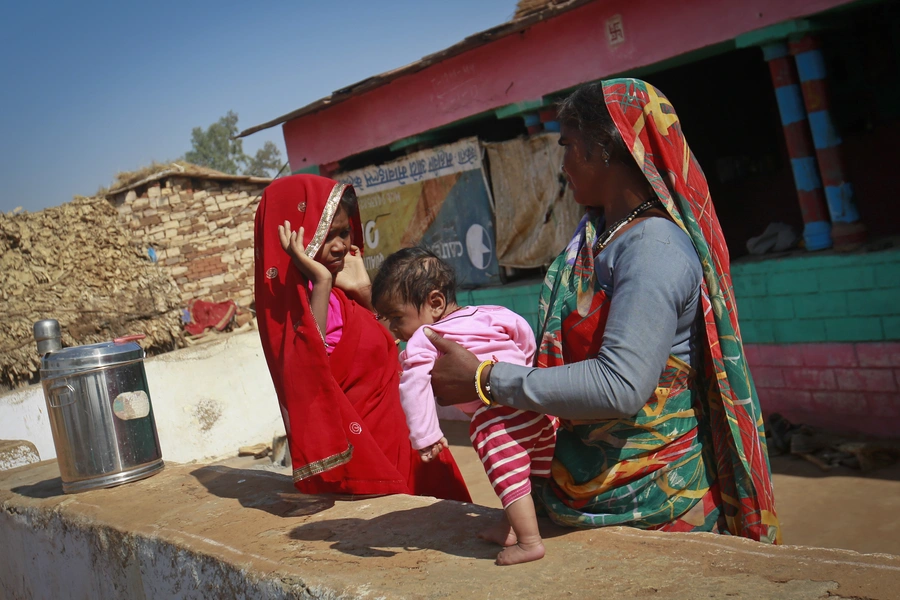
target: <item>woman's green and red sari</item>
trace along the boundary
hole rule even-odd
[[[586,422],[564,421],[559,431],[550,483],[537,493],[553,521],[580,528],[619,525],[671,531],[720,531],[772,543],[780,541],[760,407],[744,355],[730,276],[729,257],[705,178],[684,137],[672,104],[654,87],[640,80],[619,79],[603,82],[606,105],[622,137],[674,222],[688,234],[699,255],[704,275],[701,292],[704,321],[702,336],[703,364],[695,370],[671,355],[652,397],[634,418]],[[537,365],[546,367],[581,361],[598,355],[611,300],[596,282],[592,249],[601,223],[590,215],[583,220],[573,241],[550,267],[541,296],[542,336]]]

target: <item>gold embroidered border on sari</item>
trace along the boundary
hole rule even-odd
[[[293,470],[293,481],[295,482],[303,480],[349,462],[352,457],[353,449],[352,443],[345,451],[308,464]]]
[[[333,187],[326,202],[322,215],[320,219],[314,236],[305,250],[306,255],[314,259],[326,237],[329,230],[341,198],[348,185],[337,182]]]

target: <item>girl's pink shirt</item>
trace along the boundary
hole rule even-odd
[[[329,300],[328,314],[326,322],[325,340],[327,353],[329,356],[342,337],[343,325],[343,320],[340,301],[332,291]]]
[[[343,326],[343,320],[340,301],[332,291],[329,298],[328,312],[326,323],[326,330],[324,333],[326,348],[326,353],[330,356],[334,348],[339,342],[342,336]],[[309,287],[310,292],[313,288],[311,281]]]

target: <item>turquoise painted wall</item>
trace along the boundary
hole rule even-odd
[[[858,342],[900,340],[900,249],[877,252],[841,255],[834,253],[732,264],[732,277],[744,343]]]
[[[505,286],[472,290],[462,290],[457,293],[457,300],[459,305],[497,305],[506,307],[524,317],[537,335],[538,333],[538,301],[542,282],[536,281],[531,282],[511,284]]]
[[[862,342],[900,340],[900,249],[877,252],[844,255],[831,253],[732,264],[732,278],[737,301],[744,343]],[[494,304],[507,307],[523,316],[537,333],[539,282],[526,282],[499,287],[459,292],[458,302],[462,305]]]

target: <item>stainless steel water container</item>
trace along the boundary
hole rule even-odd
[[[41,364],[41,378],[64,491],[74,493],[96,488],[110,487],[153,475],[164,467],[143,363],[144,351],[138,344],[127,339],[62,349],[44,354]]]

